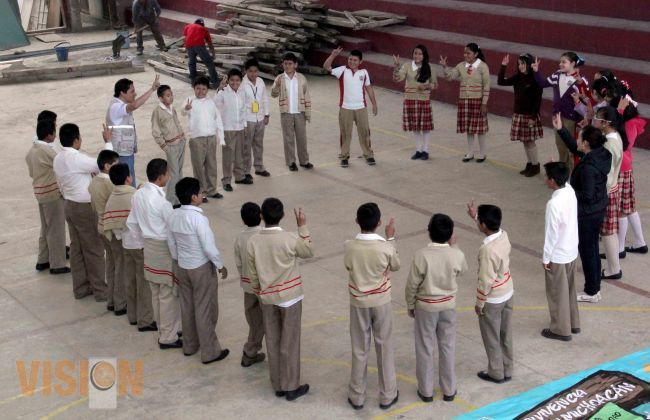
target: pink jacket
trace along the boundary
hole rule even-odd
[[[646,123],[646,121],[638,116],[625,122],[625,128],[628,139],[629,144],[627,149],[623,153],[623,154],[620,172],[623,173],[623,172],[632,170],[632,160],[633,162],[632,149],[636,139],[642,134],[643,134]]]

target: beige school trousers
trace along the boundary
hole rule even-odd
[[[488,360],[488,374],[494,379],[500,380],[506,377],[511,377],[513,368],[513,356],[512,325],[513,299],[512,297],[507,301],[499,304],[485,303],[484,310],[484,315],[479,316],[479,325],[483,342],[486,352]]]
[[[149,282],[150,290],[151,288],[152,304],[154,318],[158,326],[159,334],[159,343],[164,344],[171,344],[178,340],[178,332],[181,331],[181,317],[179,301],[175,287],[164,284]]]
[[[122,246],[122,241],[117,239],[114,234],[112,236],[110,244],[114,267],[113,283],[111,284],[107,282],[108,302],[114,306],[115,311],[121,310],[125,309],[127,304],[126,295],[125,263],[124,250]]]
[[[352,353],[352,365],[348,396],[355,405],[363,405],[366,397],[367,379],[367,367],[371,344],[371,338],[374,337],[379,379],[380,404],[387,404],[393,401],[397,395],[397,388],[393,340],[392,336],[393,320],[392,304],[388,303],[378,307],[368,308],[358,308],[350,305],[350,330]]]
[[[264,338],[264,327],[261,303],[256,295],[251,293],[244,293],[244,301],[245,315],[249,328],[249,332],[247,341],[244,346],[243,351],[245,355],[251,358],[254,358],[262,348],[262,342]]]
[[[289,307],[285,308],[271,304],[262,304],[262,308],[270,377],[274,391],[294,391],[300,386],[300,349],[301,327],[302,300]]]
[[[305,113],[292,114],[288,113],[281,113],[281,123],[284,147],[285,162],[288,167],[296,162],[296,149],[299,164],[304,165],[309,163],[309,155],[307,149],[306,122]]]
[[[580,324],[575,283],[575,279],[577,259],[569,263],[563,264],[551,263],[551,267],[550,271],[545,271],[546,292],[551,321],[550,322],[550,329],[553,333],[564,336],[571,336],[571,329],[576,328],[580,328]]]
[[[151,291],[148,283],[145,279],[144,268],[144,258],[143,249],[124,249],[124,259],[127,307],[127,314],[130,324],[137,324],[138,328],[142,328],[150,325],[154,322],[152,302]]]
[[[350,159],[350,148],[352,137],[352,132],[353,126],[356,122],[358,136],[363,155],[366,159],[375,157],[371,147],[369,122],[368,117],[368,112],[367,108],[352,110],[340,108],[339,113],[340,137],[340,142],[341,150],[339,158],[345,160]]]
[[[201,192],[206,195],[214,195],[217,191],[217,182],[218,178],[217,167],[217,159],[216,155],[217,149],[217,141],[216,136],[210,136],[206,137],[201,137],[191,138],[189,142],[189,146],[194,177],[199,180],[201,188]]]
[[[66,249],[65,222],[64,201],[61,197],[56,200],[44,203],[38,203],[41,225],[39,240],[39,249],[37,263],[41,264],[50,262],[50,269],[66,267]]]
[[[107,288],[107,306],[114,306],[113,293],[114,289],[115,273],[115,259],[113,253],[113,249],[111,245],[111,240],[108,240],[103,234],[99,234],[104,248],[105,273],[105,277]]]
[[[179,204],[179,201],[176,195],[175,187],[179,180],[183,178],[183,173],[182,173],[184,158],[186,139],[182,139],[176,144],[165,146],[165,151],[168,165],[168,169],[170,174],[170,178],[166,186],[166,199],[173,204]],[[215,156],[215,162],[216,160],[216,154]]]
[[[230,184],[233,176],[234,175],[236,181],[240,181],[246,178],[243,168],[243,145],[245,136],[244,134],[245,130],[240,130],[238,131],[225,131],[224,134],[226,144],[222,146],[222,173],[223,171],[222,185]]]
[[[456,391],[455,360],[456,309],[450,309],[437,312],[429,312],[416,307],[415,314],[416,374],[418,381],[418,390],[424,397],[432,397],[434,393],[434,359],[435,349],[437,346],[438,354],[439,380],[443,395],[453,396]]]
[[[559,156],[558,161],[566,164],[570,171],[573,171],[574,165],[574,159],[573,155],[569,150],[559,135],[560,134],[555,130],[555,137],[556,147],[558,151]],[[562,120],[563,127],[567,129],[573,137],[575,131],[576,123],[575,121],[563,118]]]
[[[265,126],[264,120],[255,122],[248,121],[245,131],[245,138],[242,149],[243,157],[243,172],[246,174],[250,174],[253,160],[256,173],[266,171],[263,162],[263,142],[266,124]]]
[[[200,348],[202,362],[212,361],[220,355],[222,349],[215,331],[218,317],[218,293],[217,278],[212,261],[208,262],[195,269],[184,269],[178,266],[177,271],[178,276],[183,337],[183,352],[188,355],[196,353]]]
[[[107,301],[106,290],[104,252],[102,241],[97,229],[97,217],[90,203],[81,203],[65,200],[64,208],[71,242],[70,249],[70,262],[73,284],[73,291],[75,298],[79,299],[92,293],[96,301]]]

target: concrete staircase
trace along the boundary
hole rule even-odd
[[[650,50],[646,41],[650,36],[650,8],[639,7],[637,0],[618,0],[614,8],[609,0],[499,0],[469,1],[459,0],[322,0],[331,8],[342,10],[372,9],[397,13],[408,17],[406,24],[363,31],[347,31],[341,42],[345,49],[357,48],[364,51],[364,65],[370,72],[374,84],[399,91],[404,87],[392,81],[392,54],[398,54],[406,60],[410,58],[414,45],[421,43],[427,47],[439,76],[443,73],[437,64],[439,55],[449,56],[449,63],[454,64],[462,60],[463,46],[470,42],[477,42],[484,52],[493,76],[489,112],[506,116],[512,115],[513,89],[497,86],[496,77],[502,58],[507,52],[515,56],[526,51],[542,59],[541,70],[546,75],[556,70],[560,55],[567,50],[577,51],[587,61],[581,72],[590,82],[595,72],[602,69],[610,69],[620,78],[629,82],[640,105],[639,109],[643,116],[650,118],[650,82]],[[164,9],[161,19],[163,30],[172,35],[179,35],[184,25],[199,16],[216,19],[216,0],[159,0]],[[441,81],[439,89],[434,92],[434,99],[450,103],[457,101],[457,83]],[[542,108],[543,122],[550,125],[551,93],[547,88]],[[330,52],[318,50],[307,56],[312,64],[320,64]],[[641,147],[650,148],[650,127],[637,143]],[[512,59],[509,72],[514,71],[516,60]],[[343,65],[346,59],[342,57],[336,62]],[[206,26],[212,27],[214,22],[206,20]]]

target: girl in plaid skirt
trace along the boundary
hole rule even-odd
[[[478,137],[480,150],[477,162],[484,162],[486,158],[485,142],[488,129],[487,112],[487,104],[489,96],[490,86],[489,68],[485,62],[485,58],[479,46],[475,43],[466,44],[464,51],[465,61],[461,62],[452,69],[447,68],[447,57],[440,56],[440,60],[445,76],[449,80],[460,80],[459,98],[457,116],[457,133],[467,133],[468,149],[467,154],[462,158],[463,162],[468,162],[474,159],[474,149],[475,137]]]
[[[431,91],[437,87],[436,73],[429,63],[429,56],[426,47],[418,44],[413,51],[413,60],[400,65],[399,56],[394,54],[394,66],[393,81],[398,82],[405,80],[405,96],[403,106],[403,131],[412,132],[416,141],[416,152],[410,159],[416,159],[429,160],[428,145],[430,137],[430,133],[433,129],[433,123],[431,107]]]
[[[535,141],[543,136],[543,131],[539,114],[543,91],[535,79],[531,66],[534,60],[533,56],[527,53],[518,56],[518,72],[511,77],[505,77],[506,69],[510,61],[510,56],[506,55],[503,59],[498,77],[498,84],[502,86],[514,86],[514,110],[511,128],[511,141],[522,141],[527,158],[526,168],[519,173],[525,176],[531,177],[540,173],[540,166]]]

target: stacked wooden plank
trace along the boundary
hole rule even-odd
[[[406,17],[384,12],[365,10],[351,12],[327,9],[325,5],[314,0],[244,0],[236,4],[220,3],[216,6],[218,15],[224,18],[216,23],[215,27],[217,34],[212,35],[213,42],[216,46],[214,60],[217,72],[223,75],[232,67],[243,69],[244,62],[251,57],[255,57],[260,65],[261,77],[271,79],[282,71],[281,64],[284,54],[291,52],[299,59],[301,72],[315,74],[327,74],[321,66],[308,65],[303,58],[308,50],[329,47],[339,44],[340,28],[359,30],[401,23],[405,21]],[[182,78],[189,77],[188,62],[184,49],[180,48],[161,54],[158,64],[150,63],[159,71]],[[197,69],[201,73],[207,73],[207,68],[200,62]]]

